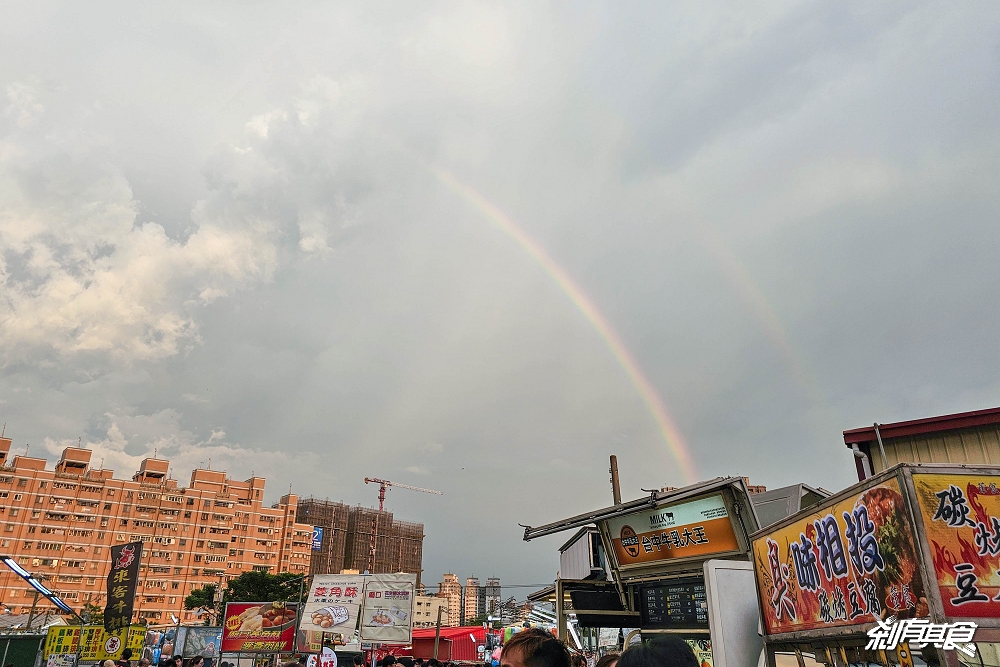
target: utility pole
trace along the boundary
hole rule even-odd
[[[611,482],[613,494],[613,500],[615,505],[621,505],[621,499],[619,479],[618,470],[617,459],[616,455],[610,455],[610,466]]]
[[[442,611],[443,607],[439,604],[437,612],[436,628],[434,648],[433,657],[436,661],[438,659],[439,651],[439,646],[441,626],[441,621]]]

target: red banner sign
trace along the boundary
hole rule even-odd
[[[246,652],[289,652],[293,650],[294,645],[297,604],[277,602],[269,603],[227,603],[225,614],[221,652],[229,653]]]

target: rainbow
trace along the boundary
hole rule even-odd
[[[611,352],[635,387],[657,425],[664,442],[679,466],[686,483],[690,484],[696,482],[698,478],[691,455],[680,432],[651,382],[646,377],[617,333],[590,298],[586,294],[536,240],[529,235],[501,210],[477,191],[462,182],[450,173],[432,165],[426,165],[438,181],[482,213],[502,232],[510,238],[544,269],[601,336]]]

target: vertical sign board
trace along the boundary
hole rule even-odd
[[[322,551],[322,543],[324,531],[324,528],[319,526],[314,526],[312,533],[312,551]]]
[[[366,576],[360,575],[342,575],[318,574],[314,576],[300,624],[300,630],[310,631],[342,633],[352,636],[357,623]]]
[[[107,603],[104,610],[104,627],[109,633],[130,626],[143,544],[141,541],[111,546],[111,570],[107,578]]]
[[[900,619],[928,616],[929,610],[916,551],[914,529],[907,512],[898,478],[891,477],[779,528],[756,534],[751,546],[766,635],[842,627],[868,623],[893,615]]]
[[[945,615],[950,618],[1000,618],[1000,476],[975,474],[931,474],[913,473],[912,478],[928,544],[932,556],[936,581]]]
[[[739,545],[723,497],[718,494],[707,497],[609,519],[603,522],[610,537],[619,568],[641,567],[660,562],[739,550]]]
[[[410,574],[376,574],[365,577],[365,586],[361,612],[360,635],[361,641],[397,644],[409,644],[412,640],[412,625],[413,603],[416,575]]]
[[[220,653],[259,652],[276,653],[293,651],[294,646],[297,603],[271,602],[256,602],[252,603],[226,603],[222,633],[222,644]]]

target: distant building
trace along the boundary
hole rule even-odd
[[[437,597],[446,599],[447,603],[448,621],[447,625],[452,626],[457,626],[461,624],[462,618],[462,589],[457,576],[452,573],[447,573],[443,575],[443,580],[439,585]]]
[[[415,574],[419,584],[422,572],[422,558],[423,524],[397,520],[390,512],[311,498],[300,499],[296,513],[296,521],[322,528],[323,532],[320,548],[312,552],[311,569],[312,574],[327,573],[335,574],[351,569],[363,572],[369,569],[373,520],[376,525],[376,549],[374,573],[386,573],[405,572]]]
[[[478,578],[472,577],[468,577],[466,583],[463,602],[463,623],[466,623],[474,619],[485,616],[485,595]]]
[[[863,480],[886,469],[878,442],[880,435],[888,467],[901,462],[925,463],[981,464],[1000,465],[1000,408],[987,409],[879,425],[877,434],[874,425],[843,431],[844,444],[854,451],[858,479]]]
[[[483,590],[484,600],[484,605],[487,615],[494,615],[499,616],[502,611],[501,607],[502,597],[500,579],[495,577],[487,578],[486,584]]]
[[[441,609],[441,618],[442,626],[458,625],[458,623],[449,623],[449,610],[448,612],[449,599],[434,596],[416,595],[414,599],[414,627],[422,628],[435,627],[437,622],[438,609]]]
[[[254,476],[244,481],[233,480],[221,471],[195,469],[186,488],[169,476],[170,462],[160,458],[145,458],[131,479],[115,479],[113,470],[91,467],[91,450],[68,447],[50,471],[44,458],[10,455],[11,439],[0,437],[0,553],[14,557],[21,566],[44,578],[48,586],[72,607],[79,608],[88,603],[103,607],[106,602],[106,578],[110,570],[110,546],[137,541],[144,542],[135,605],[136,618],[156,622],[170,621],[171,613],[183,621],[196,621],[194,613],[183,608],[184,598],[195,589],[225,581],[248,571],[309,573],[311,526],[295,523],[297,496],[289,493],[269,508],[263,504],[265,479]],[[12,614],[29,613],[36,592],[8,568],[0,569],[0,600]],[[35,610],[40,614],[57,610],[43,597]]]

